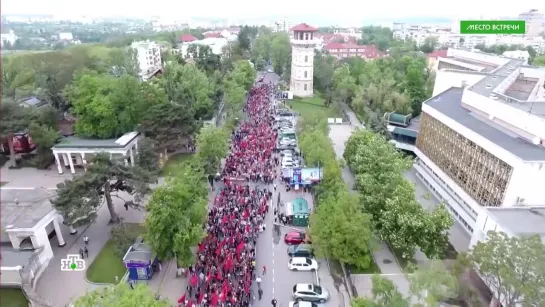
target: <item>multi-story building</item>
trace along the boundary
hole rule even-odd
[[[543,13],[540,13],[537,9],[533,9],[526,12],[522,12],[524,13],[519,14],[518,19],[526,21],[526,35],[531,37],[535,37],[539,35],[545,30],[545,18]]]
[[[161,52],[160,46],[154,42],[149,41],[145,41],[133,42],[130,47],[137,51],[137,58],[139,63],[140,71],[140,75],[143,80],[147,80],[149,75],[153,74],[162,67]]]
[[[375,45],[364,45],[350,44],[338,43],[335,42],[327,44],[322,49],[326,51],[331,55],[339,59],[351,57],[359,57],[370,60],[382,57],[384,54],[377,49]]]
[[[418,176],[439,199],[443,201],[455,220],[461,224],[469,237],[477,235],[482,236],[482,223],[490,213],[488,208],[503,209],[524,208],[528,209],[535,206],[545,206],[545,69],[523,65],[525,60],[463,50],[449,49],[446,56],[438,58],[436,64],[436,79],[433,96],[423,104],[419,125],[419,132],[414,151],[417,156],[414,166]]]
[[[290,33],[291,23],[287,18],[283,18],[283,19],[273,22],[273,23],[270,28],[271,28],[271,31],[277,33],[277,32],[281,32]]]
[[[316,47],[317,41],[314,37],[314,35],[317,29],[305,23],[302,23],[290,29],[293,33],[291,40],[292,54],[290,90],[295,96],[306,97],[311,97],[313,94],[313,69],[314,51]]]
[[[59,32],[58,38],[59,36],[59,40],[71,41],[75,38],[73,38],[73,34],[70,32],[61,32],[60,34]]]
[[[3,47],[5,43],[7,43],[11,45],[14,45],[18,38],[15,34],[13,30],[9,30],[9,32],[7,33],[2,33],[0,42],[2,47]]]

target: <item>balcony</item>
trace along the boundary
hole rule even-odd
[[[313,47],[319,44],[319,39],[313,38],[315,39],[310,39],[306,40],[291,38],[290,41],[292,45],[302,45],[300,46],[306,45],[313,46]]]

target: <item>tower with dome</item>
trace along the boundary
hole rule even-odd
[[[305,23],[294,26],[289,30],[293,32],[293,37],[291,38],[292,54],[290,90],[294,96],[307,97],[313,96],[313,66],[314,52],[317,42],[318,41],[313,37],[317,29]]]

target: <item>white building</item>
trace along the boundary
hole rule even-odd
[[[73,36],[71,32],[61,32],[63,33],[59,33],[59,40],[73,41],[71,40],[73,40]]]
[[[4,46],[5,43],[9,43],[10,45],[14,45],[17,40],[18,39],[13,30],[10,30],[9,33],[2,33],[1,36],[1,46]]]
[[[317,40],[313,37],[317,29],[310,26],[307,24],[303,23],[291,28],[293,35],[291,39],[292,51],[290,90],[295,96],[306,97],[311,97],[313,94],[313,64],[314,52],[317,42]]]
[[[159,45],[154,42],[149,41],[145,41],[133,42],[130,47],[137,51],[137,56],[139,64],[141,77],[146,81],[146,76],[148,76],[162,67],[161,54],[161,50]]]
[[[526,21],[526,35],[533,37],[537,37],[541,33],[545,31],[545,18],[543,13],[540,13],[537,9],[533,9],[526,12],[520,13],[518,19]]]
[[[480,227],[477,221],[487,217],[489,207],[502,209],[545,205],[545,93],[544,85],[545,68],[524,66],[525,60],[463,50],[449,49],[446,57],[439,57],[436,63],[436,79],[433,96],[423,104],[415,150],[417,158],[414,166],[418,176],[445,205],[456,220],[470,236]]]
[[[271,31],[276,33],[279,32],[283,32],[287,33],[290,32],[291,24],[291,23],[287,18],[283,18],[283,19],[273,22],[273,23],[270,28],[271,28]]]
[[[55,191],[43,189],[12,189],[2,188],[0,192],[1,204],[1,223],[2,259],[0,277],[2,286],[21,286],[26,282],[21,279],[21,271],[26,268],[29,278],[28,283],[35,285],[41,274],[48,265],[49,261],[57,254],[66,254],[66,250],[58,249],[65,246],[64,236],[70,233],[69,227],[62,225],[63,219],[51,205],[50,200],[56,195]],[[50,240],[53,235],[57,238],[52,240],[57,246],[53,247]]]
[[[63,174],[65,169],[69,169],[71,173],[75,173],[77,167],[84,168],[89,158],[98,153],[105,152],[110,154],[110,157],[119,156],[123,157],[126,164],[130,164],[134,166],[135,161],[134,158],[137,153],[140,136],[139,132],[129,132],[119,138],[115,139],[100,140],[94,139],[85,139],[73,136],[67,137],[57,144],[52,148],[59,174]]]
[[[525,50],[514,50],[512,51],[506,51],[502,54],[504,57],[520,59],[524,60],[526,65],[530,57],[530,54]]]
[[[228,44],[237,40],[237,36],[228,35],[228,38],[222,37],[215,37],[205,38],[201,40],[197,40],[189,42],[183,42],[180,46],[180,48],[175,51],[181,53],[185,57],[190,57],[191,59],[192,55],[188,53],[189,45],[198,45],[209,46],[214,54],[218,55],[222,55],[223,50]]]

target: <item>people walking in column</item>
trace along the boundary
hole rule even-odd
[[[88,258],[89,256],[89,252],[87,248],[88,247],[84,247],[84,249],[85,257]]]

